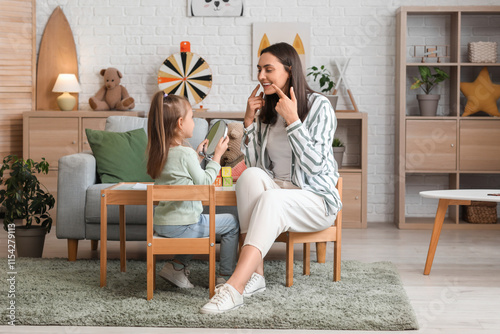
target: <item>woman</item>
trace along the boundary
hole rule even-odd
[[[245,133],[242,146],[248,168],[239,178],[236,187],[240,232],[246,235],[237,266],[233,274],[225,284],[217,287],[215,296],[201,308],[200,313],[221,313],[235,309],[243,305],[243,298],[265,290],[263,259],[278,236],[284,231],[305,232],[320,231],[332,225],[342,205],[335,186],[339,176],[336,163],[333,157],[332,143],[336,126],[336,120],[333,109],[326,97],[311,90],[306,81],[298,54],[293,47],[285,43],[278,43],[262,50],[257,68],[259,81],[264,91],[257,95],[259,85],[255,88],[248,100],[244,121]]]

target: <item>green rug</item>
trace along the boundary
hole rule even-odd
[[[245,306],[232,312],[216,316],[199,314],[199,308],[208,301],[208,264],[202,261],[192,261],[190,280],[196,287],[192,289],[178,289],[158,277],[157,288],[151,301],[146,301],[146,261],[128,261],[126,274],[119,272],[119,260],[108,261],[108,285],[104,288],[99,287],[99,260],[79,260],[71,263],[64,259],[38,259],[16,258],[15,285],[6,284],[7,270],[1,272],[0,300],[2,325],[7,324],[10,312],[7,307],[11,301],[15,301],[16,325],[113,326],[180,327],[203,328],[245,328],[359,330],[401,330],[418,329],[418,323],[395,266],[389,262],[367,263],[348,261],[342,261],[342,278],[340,282],[332,282],[332,263],[320,264],[311,262],[311,276],[302,276],[302,262],[296,262],[293,288],[285,288],[285,263],[281,261],[266,261],[265,266],[267,289],[264,293],[245,299]],[[15,297],[9,298],[8,289],[15,289]],[[158,261],[158,271],[163,263]]]

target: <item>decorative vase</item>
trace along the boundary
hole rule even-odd
[[[334,158],[336,161],[339,169],[343,167],[342,166],[343,156],[345,151],[345,147],[341,146],[343,147],[333,147]]]
[[[31,226],[29,229],[24,226],[16,226],[15,235],[17,254],[18,257],[26,257],[41,258],[43,252],[45,237],[47,230],[39,226]]]
[[[338,100],[338,96],[336,95],[326,95],[326,96],[330,102],[334,110],[336,110],[336,108]]]
[[[436,116],[437,112],[438,104],[440,97],[440,95],[434,94],[417,94],[417,99],[419,103],[419,105],[421,116],[425,116],[429,117]]]

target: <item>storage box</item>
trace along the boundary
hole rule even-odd
[[[468,61],[474,63],[497,63],[497,42],[472,42],[468,44]]]
[[[471,205],[465,206],[464,213],[464,220],[469,223],[476,224],[493,224],[497,222],[497,202],[471,201]]]

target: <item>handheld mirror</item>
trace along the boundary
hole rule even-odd
[[[215,152],[216,147],[221,138],[225,138],[227,135],[227,131],[228,131],[226,122],[222,120],[218,120],[212,127],[205,138],[209,141],[205,148],[204,152],[200,152],[205,158],[210,159],[212,158]]]

